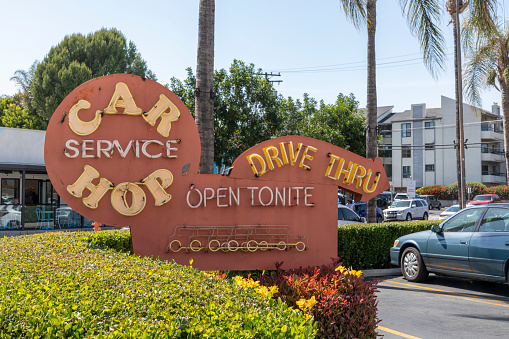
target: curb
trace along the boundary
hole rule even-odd
[[[402,275],[401,270],[400,268],[392,268],[390,269],[381,269],[363,270],[362,276],[365,277],[376,277],[389,276],[393,276]]]

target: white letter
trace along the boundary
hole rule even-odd
[[[79,154],[79,149],[71,146],[71,143],[75,145],[79,145],[79,142],[75,140],[71,139],[66,142],[66,148],[72,151],[74,151],[74,154],[72,155],[68,154],[70,153],[64,152],[64,154],[69,158],[76,158]]]

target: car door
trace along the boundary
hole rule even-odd
[[[474,233],[470,241],[469,258],[470,263],[473,273],[494,276],[499,276],[505,279],[505,264],[509,256],[509,209],[498,207],[489,207],[483,217],[480,225],[478,231]]]
[[[471,273],[471,268],[469,262],[469,243],[478,220],[484,210],[483,208],[476,208],[461,211],[441,224],[441,231],[433,234],[429,237],[426,254],[427,260],[427,266],[432,270],[462,273]]]

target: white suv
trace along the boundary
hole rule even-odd
[[[398,220],[405,220],[409,221],[415,219],[419,219],[428,220],[428,207],[427,203],[423,200],[419,199],[409,199],[407,200],[403,200],[395,201],[388,209],[384,210],[384,217],[385,221]]]

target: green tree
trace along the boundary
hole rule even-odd
[[[214,95],[213,91],[214,69],[214,32],[215,10],[215,0],[200,0],[199,7],[198,46],[197,57],[197,66],[195,100],[195,119],[200,137],[201,147],[201,156],[199,168],[201,173],[213,173],[215,153],[214,148],[214,127],[215,123],[214,110]]]
[[[76,87],[93,78],[109,74],[120,73],[134,74],[156,80],[154,73],[148,69],[146,63],[139,54],[134,43],[128,42],[123,34],[115,29],[103,29],[85,36],[80,34],[67,35],[58,45],[51,48],[48,54],[36,69],[30,85],[30,90],[33,96],[32,106],[43,119],[48,121],[54,111],[63,99]]]
[[[2,126],[14,128],[35,129],[44,129],[45,125],[41,118],[34,114],[33,110],[21,107],[21,103],[23,100],[23,93],[19,93],[11,97],[5,97],[0,99],[0,125]]]
[[[278,136],[289,135],[293,134],[306,136],[325,141],[363,156],[366,151],[365,145],[364,128],[366,121],[365,117],[358,111],[358,104],[353,94],[346,96],[340,93],[333,104],[327,104],[322,100],[318,103],[314,98],[310,98],[308,94],[304,94],[302,102],[298,100],[294,102],[291,98],[287,99],[282,99],[280,103],[281,119],[281,123]]]
[[[228,71],[222,69],[214,72],[214,92],[216,96],[214,102],[214,163],[230,165],[239,154],[262,141],[272,138],[277,134],[279,123],[279,111],[278,98],[274,93],[273,85],[262,76],[257,74],[253,64],[248,65],[241,61],[235,60]],[[191,69],[188,69],[188,78],[183,82],[173,77],[170,88],[184,101],[194,117],[194,91],[196,80]]]
[[[339,0],[348,19],[350,19],[356,28],[360,29],[367,28],[368,37],[367,48],[367,97],[366,114],[367,120],[366,143],[366,158],[375,159],[377,155],[377,111],[376,78],[375,37],[376,29],[376,0]],[[403,14],[407,17],[410,28],[420,41],[424,62],[430,72],[435,76],[437,68],[441,68],[444,57],[444,41],[438,26],[441,12],[439,4],[441,0],[399,0]],[[373,199],[368,202],[368,222],[376,222],[376,201]]]
[[[228,71],[222,69],[214,72],[214,91],[217,95],[214,101],[214,135],[215,163],[229,165],[245,150],[263,141],[276,137],[288,135],[303,135],[326,141],[359,154],[365,154],[365,141],[363,134],[365,119],[358,111],[358,104],[353,95],[347,96],[340,94],[334,104],[318,103],[315,99],[304,93],[303,101],[276,95],[273,85],[261,74],[261,70],[256,70],[254,65],[235,60]],[[191,69],[188,69],[188,77],[183,81],[173,78],[170,87],[183,101],[194,116],[194,92],[196,79]]]

